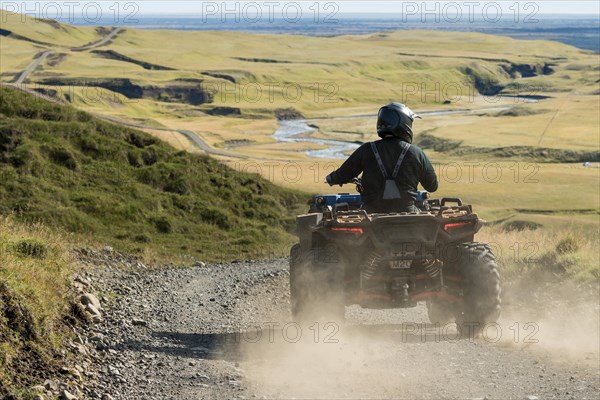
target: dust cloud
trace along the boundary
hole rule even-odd
[[[347,308],[345,324],[321,322],[308,326],[293,323],[286,306],[267,319],[274,322],[248,325],[239,338],[241,361],[250,390],[266,398],[287,399],[376,399],[501,398],[536,394],[541,368],[551,368],[560,376],[564,373],[567,377],[584,364],[589,371],[596,371],[600,359],[599,344],[600,331],[598,295],[596,287],[575,287],[562,283],[528,283],[504,285],[503,290],[503,311],[498,323],[487,325],[479,338],[459,338],[454,324],[435,326],[430,324],[423,303],[412,309],[368,310],[355,306]]]
[[[451,353],[460,351],[458,341],[447,340],[456,337],[456,330],[448,329],[446,337],[426,322],[426,312],[423,306],[409,312],[409,317],[400,310],[368,311],[353,306],[348,313],[350,321],[344,325],[322,322],[309,326],[301,326],[294,323],[281,323],[275,329],[263,328],[260,340],[256,340],[256,331],[248,332],[246,338],[242,337],[242,342],[247,378],[258,391],[270,398],[301,399],[361,399],[440,398],[440,381],[447,381],[456,374],[459,361]],[[475,395],[457,385],[448,384],[444,390],[448,396]],[[415,321],[403,323],[402,320]]]
[[[505,286],[503,296],[503,311],[499,321],[503,334],[500,343],[504,345],[513,345],[530,350],[554,360],[589,364],[597,367],[600,357],[600,298],[598,292],[598,285],[583,284],[579,285],[571,282],[528,281]]]

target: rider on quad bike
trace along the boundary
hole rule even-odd
[[[363,144],[344,162],[340,168],[326,177],[328,185],[351,183],[362,171],[362,198],[364,202],[364,208],[368,213],[407,212],[419,213],[418,208],[414,204],[417,197],[417,187],[420,182],[427,192],[436,192],[438,185],[436,174],[430,161],[420,148],[411,144],[413,139],[412,124],[415,118],[422,118],[402,103],[391,103],[384,106],[379,110],[377,124],[377,134],[383,139]]]
[[[380,108],[377,129],[382,140],[365,144],[355,151],[341,167],[326,178],[330,185],[356,182],[358,194],[343,193],[315,195],[310,199],[307,213],[297,216],[299,242],[290,249],[290,296],[292,316],[297,321],[311,325],[315,320],[343,321],[347,304],[369,309],[401,308],[416,307],[418,302],[425,301],[430,321],[434,324],[445,325],[453,320],[459,332],[474,334],[499,318],[501,300],[500,278],[496,259],[489,244],[473,241],[483,222],[470,206],[455,196],[429,200],[426,192],[417,192],[419,182],[429,192],[437,191],[438,183],[432,165],[421,149],[412,145],[412,122],[419,117],[403,104],[392,103]],[[363,183],[356,177],[362,172]]]

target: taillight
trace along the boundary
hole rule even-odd
[[[340,227],[338,228],[331,228],[331,230],[336,231],[352,233],[356,235],[357,237],[362,235],[364,232],[362,228],[356,227]]]
[[[472,221],[465,221],[467,222],[463,222],[449,223],[444,225],[444,230],[447,231],[451,228],[455,228],[472,224]]]

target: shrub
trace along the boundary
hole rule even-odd
[[[231,226],[228,216],[221,210],[216,208],[206,208],[200,212],[200,217],[201,215],[202,220],[210,224],[214,224],[223,229],[229,229]]]
[[[159,233],[167,234],[173,232],[173,225],[169,218],[165,215],[160,215],[162,216],[157,216],[152,218],[152,221],[156,229]]]
[[[44,259],[48,253],[48,246],[43,242],[37,239],[33,238],[26,238],[18,241],[14,246],[15,250],[18,254],[22,256],[36,258],[40,259]]]
[[[127,152],[127,158],[129,165],[130,165],[134,167],[138,167],[142,165],[142,163],[140,160],[139,154],[136,152],[132,150],[131,150]]]
[[[144,148],[151,145],[156,143],[155,139],[146,135],[142,135],[137,133],[138,132],[130,132],[127,139],[127,142],[138,148]]]
[[[149,243],[153,240],[147,234],[143,233],[141,234],[139,234],[134,237],[134,241],[138,242],[139,243]]]
[[[190,186],[186,178],[182,177],[173,178],[168,181],[164,188],[166,192],[174,193],[182,195],[188,194],[190,191]]]
[[[149,147],[151,148],[146,149],[142,154],[142,158],[145,165],[151,165],[155,164],[158,160],[158,156],[157,152],[155,148]]]
[[[91,138],[86,136],[79,138],[79,147],[85,154],[93,156],[97,156],[99,153],[99,148],[98,143]]]
[[[72,171],[77,170],[78,164],[72,152],[64,148],[53,148],[49,150],[49,154],[52,161],[58,165],[62,166]]]
[[[574,253],[578,251],[581,247],[580,242],[577,238],[572,235],[568,235],[562,239],[557,243],[556,248],[556,252],[561,255],[563,254]]]

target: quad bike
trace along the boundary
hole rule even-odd
[[[495,257],[488,244],[474,242],[474,237],[483,223],[470,207],[457,198],[428,199],[428,192],[419,192],[416,204],[421,213],[400,213],[370,214],[363,210],[360,194],[342,194],[313,196],[308,213],[297,217],[299,244],[292,246],[290,258],[290,288],[292,315],[297,322],[309,322],[324,318],[343,320],[346,305],[357,304],[364,308],[377,309],[415,307],[419,301],[425,301],[430,321],[435,324],[444,324],[455,321],[459,330],[466,328],[474,332],[497,320],[500,312],[500,281]],[[360,180],[356,188],[360,192]]]

